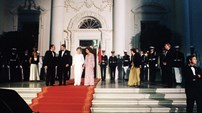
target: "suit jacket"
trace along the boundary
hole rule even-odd
[[[71,64],[71,60],[70,51],[67,50],[66,49],[62,55],[62,51],[59,51],[58,62],[58,66],[61,67],[65,67],[68,63],[69,67]]]
[[[56,54],[56,53],[49,50],[47,51],[46,51],[43,62],[43,66],[51,67],[55,67],[57,62],[56,59],[57,61]]]
[[[171,48],[170,51],[169,49],[164,57],[163,62],[166,62],[168,64],[166,66],[171,68],[173,64],[172,65],[173,61],[173,50]]]
[[[188,90],[192,90],[194,88],[200,88],[201,86],[200,87],[201,82],[200,84],[201,81],[201,78],[198,77],[198,74],[201,74],[201,70],[197,67],[193,67],[195,68],[195,71],[196,75],[194,75],[192,71],[190,66],[186,65],[186,66],[182,68],[182,74],[184,78],[185,82],[185,90],[187,91]]]

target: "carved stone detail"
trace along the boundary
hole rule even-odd
[[[65,6],[67,9],[68,10],[70,8],[76,11],[80,11],[83,7],[90,8],[94,7],[99,10],[102,11],[103,11],[108,8],[109,8],[109,11],[112,11],[113,0],[98,0],[100,1],[96,0],[66,0],[65,2]]]

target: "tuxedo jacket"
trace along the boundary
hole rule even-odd
[[[63,67],[65,67],[68,63],[69,67],[71,64],[71,60],[72,60],[70,55],[70,51],[67,50],[66,49],[62,55],[62,51],[59,51],[58,62],[58,66]]]
[[[46,51],[43,62],[43,66],[54,67],[58,64],[57,63],[56,53],[52,51],[48,50],[49,51]]]
[[[186,65],[183,69],[182,67],[182,74],[184,78],[185,82],[185,88],[186,90],[190,90],[194,88],[200,88],[201,86],[200,87],[201,83],[201,78],[198,77],[198,74],[201,74],[201,72],[200,68],[194,66],[196,75],[194,75],[192,71],[190,66]]]

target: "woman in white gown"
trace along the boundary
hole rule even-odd
[[[31,63],[30,68],[30,75],[29,80],[32,81],[39,81],[40,80],[39,75],[38,62],[39,64],[39,57],[36,49],[34,47],[32,55],[30,58],[30,65]]]
[[[74,86],[79,85],[80,85],[81,81],[81,78],[83,70],[84,58],[82,53],[82,49],[83,48],[79,47],[75,50],[78,52],[74,55],[73,60],[73,64],[72,64],[74,71]]]

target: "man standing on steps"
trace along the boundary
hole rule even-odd
[[[109,62],[110,74],[110,78],[113,82],[115,79],[115,75],[117,63],[117,57],[115,55],[115,51],[111,51],[112,56],[109,57]]]
[[[157,69],[158,64],[157,55],[155,49],[155,47],[154,46],[150,46],[149,49],[148,57],[149,71],[149,76],[150,80],[149,81],[153,83],[155,82]]]
[[[102,50],[101,62],[100,63],[101,73],[101,77],[102,81],[105,81],[106,77],[106,69],[108,62],[108,58],[106,54],[105,56],[105,50]]]
[[[165,43],[164,45],[165,53],[164,57],[162,61],[162,67],[163,65],[162,72],[164,72],[162,76],[163,80],[170,89],[173,85],[174,79],[174,77],[172,71],[172,67],[173,59],[172,61],[173,57],[173,52],[171,46],[171,44],[169,43]]]
[[[65,86],[66,84],[66,80],[69,79],[69,75],[70,76],[68,72],[68,68],[69,68],[71,64],[71,60],[70,51],[66,50],[66,45],[64,44],[61,45],[61,50],[59,51],[58,62],[58,73],[59,81],[59,85],[62,85],[62,81]]]
[[[182,73],[183,76],[185,80],[185,87],[186,99],[187,97],[186,101],[187,105],[186,110],[187,113],[193,113],[193,109],[195,101],[196,101],[197,109],[197,113],[202,113],[202,87],[201,89],[202,81],[202,76],[201,71],[197,66],[196,68],[197,60],[196,56],[192,55],[188,57],[188,64],[183,68]]]
[[[123,62],[123,66],[124,72],[123,79],[128,80],[127,71],[129,67],[130,63],[130,56],[128,55],[126,50],[124,50]]]
[[[52,87],[55,81],[55,72],[56,62],[57,64],[56,59],[57,61],[56,57],[55,48],[54,44],[51,44],[50,46],[50,50],[46,51],[44,58],[43,64],[45,69],[46,71],[47,69],[46,78],[46,86],[49,86],[50,84]]]

